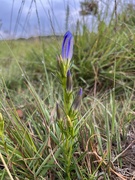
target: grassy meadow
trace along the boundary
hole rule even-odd
[[[85,24],[81,25],[82,32],[78,26],[73,34],[74,38],[74,49],[70,67],[72,75],[73,85],[73,103],[80,86],[83,90],[83,95],[80,109],[74,116],[75,120],[70,124],[70,116],[63,110],[63,106],[69,106],[63,101],[64,95],[58,71],[57,56],[61,54],[61,45],[63,40],[63,36],[36,37],[35,38],[12,40],[4,40],[0,41],[0,135],[0,179],[3,180],[58,180],[96,180],[107,179],[128,180],[135,178],[134,172],[135,166],[135,122],[134,118],[135,114],[135,92],[134,88],[135,84],[135,20],[134,16],[126,16],[128,10],[124,10],[116,19],[112,19],[107,26],[104,21],[99,21],[97,33],[90,31]],[[57,103],[60,103],[60,113],[62,116],[62,121],[58,121],[58,108]],[[68,122],[69,129],[64,125]]]

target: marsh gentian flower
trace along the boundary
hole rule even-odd
[[[63,60],[67,60],[70,61],[72,57],[73,53],[73,36],[71,32],[69,31],[67,31],[64,36],[63,42],[62,45],[62,50],[61,55]]]

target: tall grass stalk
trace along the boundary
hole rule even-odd
[[[9,176],[11,180],[14,180],[7,165],[0,151],[0,158]]]

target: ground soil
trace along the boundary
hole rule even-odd
[[[127,135],[126,140],[123,140],[122,143],[122,147],[123,149],[121,153],[120,154],[119,159],[120,157],[122,161],[122,165],[121,167],[116,163],[114,163],[114,170],[118,173],[122,175],[122,177],[113,177],[113,176],[112,174],[112,179],[122,180],[122,178],[126,180],[135,180],[135,120],[132,122],[131,123],[127,129]]]

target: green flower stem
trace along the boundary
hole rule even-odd
[[[65,76],[61,75],[61,80],[63,92],[63,108],[65,113],[66,121],[66,127],[65,131],[66,131],[65,135],[63,137],[63,141],[65,141],[63,148],[64,150],[65,169],[67,180],[71,180],[71,169],[73,154],[73,150],[74,138],[74,123],[72,118],[72,114],[70,112],[71,107],[73,99],[73,93],[71,92],[69,92],[68,93],[66,84],[67,80],[67,75],[68,67],[65,67],[64,70],[64,75]]]
[[[67,92],[66,84],[67,78],[66,74],[64,77],[63,75],[61,82],[62,82],[63,96],[64,110],[66,115],[69,115],[69,113],[72,101],[73,97],[72,92],[71,93]]]
[[[72,164],[73,152],[73,146],[74,140],[70,135],[67,137],[66,138],[64,146],[65,147],[64,151],[65,165],[66,178],[67,180],[71,180],[71,169],[70,169]]]

